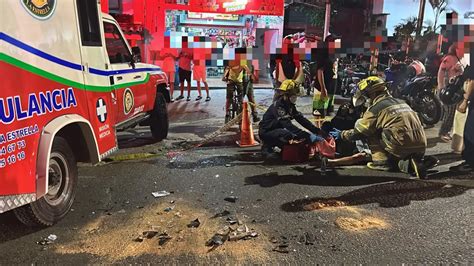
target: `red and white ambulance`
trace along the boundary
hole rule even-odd
[[[24,224],[50,226],[65,216],[73,203],[77,181],[77,162],[96,163],[117,150],[116,132],[141,124],[150,125],[153,137],[159,141],[167,136],[168,124],[166,104],[169,99],[166,75],[156,66],[139,63],[139,48],[130,49],[118,24],[110,15],[100,13],[100,0],[0,0],[0,213],[12,210]]]

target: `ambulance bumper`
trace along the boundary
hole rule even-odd
[[[36,199],[36,194],[20,194],[22,195],[1,196],[0,197],[0,213],[2,213],[10,210],[30,203],[35,201]]]

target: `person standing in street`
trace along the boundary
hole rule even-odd
[[[254,75],[251,74],[254,73],[254,67],[251,63],[249,68],[252,73],[247,73],[246,71],[245,71],[243,79],[243,92],[244,96],[243,97],[247,96],[248,100],[249,100],[250,106],[252,113],[252,118],[254,123],[261,121],[258,115],[254,93],[254,89],[253,85],[254,79],[253,80]]]
[[[448,54],[443,58],[439,69],[437,78],[438,86],[438,93],[449,83],[450,79],[462,74],[463,70],[462,65],[460,61],[464,54],[463,50],[459,48],[456,42],[449,47]],[[452,139],[450,132],[453,127],[455,113],[456,109],[456,105],[444,105],[443,108],[444,113],[443,117],[443,121],[439,133],[439,137],[445,142],[450,142]]]
[[[180,91],[180,96],[175,100],[180,100],[184,98],[184,83],[186,80],[187,84],[187,101],[191,100],[190,96],[191,88],[192,65],[193,55],[193,50],[189,48],[183,48],[180,53],[179,58],[179,69]]]
[[[178,56],[177,50],[173,48],[165,48],[160,52],[160,56],[163,60],[163,63],[162,67],[163,71],[167,75],[169,84],[171,98],[171,102],[174,102],[174,96],[173,98],[174,89],[174,85],[176,69],[175,65],[176,63],[176,59]]]
[[[205,56],[204,54],[196,53],[194,53],[193,70],[193,77],[194,79],[197,83],[198,96],[195,101],[199,101],[202,99],[201,86],[201,82],[204,84],[206,92],[206,102],[211,100],[210,96],[209,95],[209,89],[207,81],[207,77],[206,60],[201,58],[200,56]]]
[[[331,54],[329,50],[329,43],[335,39],[329,35],[325,41],[325,45],[322,49],[318,49],[316,56],[317,71],[316,76],[316,88],[319,90],[320,94],[315,93],[313,101],[313,114],[322,116],[320,117],[325,117],[334,111],[334,97],[337,84],[337,60],[333,59],[334,55]]]
[[[463,96],[463,100],[459,105],[457,109],[460,113],[466,113],[468,108],[469,108],[464,129],[463,137],[464,145],[464,149],[462,152],[462,159],[465,161],[456,166],[450,168],[450,170],[460,174],[470,173],[474,172],[474,69],[472,66],[472,59],[471,62],[471,66],[466,68],[466,72],[464,74],[466,78],[467,88]],[[474,52],[474,49],[471,49],[471,52]]]

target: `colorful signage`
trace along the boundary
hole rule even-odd
[[[204,19],[223,20],[238,21],[239,19],[239,15],[231,14],[208,13],[191,12],[188,12],[188,18],[193,19]]]
[[[220,13],[250,15],[261,15],[282,16],[284,13],[284,0],[215,0],[189,0],[188,6],[190,11],[197,12],[201,12]]]

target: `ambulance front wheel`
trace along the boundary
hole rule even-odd
[[[51,226],[66,216],[72,206],[75,196],[78,177],[77,166],[75,157],[67,141],[61,137],[55,137],[50,156],[48,179],[48,190],[46,195],[40,199],[28,205],[18,208],[14,210],[15,214],[20,221],[29,226]]]
[[[169,124],[166,101],[164,95],[161,93],[157,93],[154,110],[152,112],[150,120],[150,127],[152,135],[155,140],[160,141],[166,138],[168,133]]]

